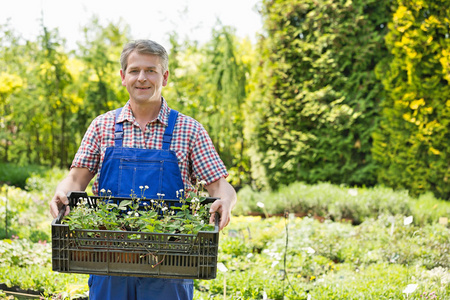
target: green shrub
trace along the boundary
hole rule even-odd
[[[370,188],[353,188],[325,183],[310,185],[301,182],[297,182],[280,188],[275,192],[257,192],[248,187],[241,189],[238,193],[238,202],[233,212],[237,215],[243,215],[255,212],[273,214],[282,214],[286,211],[303,215],[318,216],[337,221],[348,220],[357,225],[370,218],[377,218],[381,215],[413,215],[415,224],[426,224],[437,223],[441,217],[450,217],[450,203],[437,199],[431,194],[425,194],[417,199],[409,196],[407,191],[395,191],[390,188],[378,186]],[[264,203],[264,208],[258,207],[258,202]]]
[[[269,186],[275,188],[297,181],[312,183],[323,181],[353,185],[372,185],[376,183],[375,168],[371,155],[371,135],[377,123],[378,108],[383,88],[374,71],[376,65],[387,53],[383,38],[387,31],[386,25],[391,16],[390,1],[359,0],[349,1],[324,0],[268,1],[263,1],[262,14],[267,35],[263,36],[260,43],[261,53],[259,68],[256,73],[260,79],[259,86],[261,97],[255,97],[250,120],[256,123],[253,137],[258,155],[254,155],[252,164],[263,165]]]
[[[389,32],[386,37],[386,44],[391,55],[377,67],[378,76],[382,81],[386,91],[386,97],[382,104],[383,108],[379,127],[373,135],[373,156],[379,165],[378,182],[397,189],[408,189],[414,197],[431,190],[437,198],[450,200],[450,170],[449,166],[450,154],[449,138],[450,134],[450,43],[449,28],[450,0],[431,1],[413,0],[397,0],[398,6],[389,25]]]
[[[0,163],[0,185],[5,184],[22,188],[23,189],[25,188],[27,179],[34,174],[42,174],[48,169],[42,166],[33,165],[19,166],[14,164],[8,163]]]
[[[0,187],[0,239],[13,237],[13,235],[36,242],[43,240],[49,241],[50,237],[50,226],[51,218],[48,205],[49,198],[44,194],[27,192],[21,189],[4,185]],[[8,232],[8,236],[6,236],[6,229]]]

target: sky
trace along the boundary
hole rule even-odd
[[[176,31],[180,39],[196,40],[202,43],[210,40],[212,29],[219,19],[223,25],[233,26],[236,30],[236,35],[242,38],[248,37],[253,43],[262,28],[261,17],[257,10],[261,0],[129,0],[122,1],[114,0],[0,0],[0,24],[5,24],[8,19],[15,32],[28,40],[34,40],[41,30],[41,17],[43,12],[45,26],[50,29],[58,28],[60,36],[66,39],[68,48],[75,49],[77,41],[83,41],[81,27],[88,24],[93,15],[97,15],[102,25],[106,25],[110,21],[116,23],[122,18],[130,27],[132,37],[136,39],[151,39],[169,48],[169,40],[168,33]]]

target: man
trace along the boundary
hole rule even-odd
[[[138,40],[125,45],[121,55],[121,74],[122,85],[126,87],[130,98],[123,108],[99,116],[90,124],[72,164],[69,174],[58,186],[50,203],[51,215],[56,218],[59,208],[68,203],[67,192],[84,190],[97,173],[93,188],[93,193],[98,195],[100,189],[110,190],[113,196],[128,196],[133,188],[136,192],[139,186],[149,186],[146,198],[157,198],[156,194],[164,194],[166,199],[175,199],[174,194],[179,189],[193,190],[196,180],[206,181],[205,187],[211,196],[220,198],[211,205],[211,222],[214,222],[214,211],[220,214],[219,226],[221,231],[229,223],[232,209],[236,202],[236,194],[233,188],[225,179],[228,174],[207,133],[197,121],[170,109],[161,94],[163,87],[167,85],[169,73],[167,52],[161,45],[149,40]],[[118,276],[94,276],[89,277],[90,299],[193,299],[193,280],[149,278]],[[65,213],[69,213],[68,206]]]

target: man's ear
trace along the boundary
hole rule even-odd
[[[163,75],[163,79],[162,86],[166,86],[168,82],[169,72],[169,70],[167,70]]]
[[[121,81],[122,79],[122,85],[125,86],[126,86],[125,81],[124,83],[125,77],[125,75],[122,69],[120,71]]]

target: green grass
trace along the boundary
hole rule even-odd
[[[195,299],[222,299],[225,291],[228,299],[332,299],[427,299],[450,299],[450,230],[448,224],[439,224],[439,218],[449,216],[449,204],[426,194],[418,199],[410,198],[407,193],[384,188],[354,189],[328,184],[308,185],[297,183],[276,193],[258,193],[245,188],[239,192],[239,201],[230,225],[220,233],[219,252],[218,260],[229,270],[225,273],[219,271],[215,280],[195,281]],[[51,217],[48,212],[48,201],[56,184],[66,173],[57,171],[29,178],[29,191],[3,186],[0,192],[0,232],[4,225],[5,199],[7,195],[10,215],[10,229],[18,238],[0,241],[0,283],[44,292],[50,300],[52,295],[66,300],[87,294],[87,275],[73,274],[60,274],[51,271],[50,230]],[[238,215],[255,211],[263,213],[263,209],[256,204],[263,201],[266,213],[273,214],[288,211],[292,214],[287,218],[279,217],[265,218]],[[409,284],[417,284],[416,290],[409,294],[404,293]],[[306,216],[299,218],[293,216],[297,212],[306,212]],[[351,216],[353,223],[344,220]],[[412,222],[408,222],[407,216],[412,216]],[[313,216],[321,216],[320,221]]]

